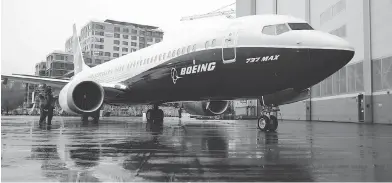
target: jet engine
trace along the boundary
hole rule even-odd
[[[229,103],[229,101],[199,101],[195,102],[184,102],[182,103],[185,110],[189,113],[194,115],[211,116],[219,115],[223,113],[227,110]]]
[[[102,86],[94,81],[85,80],[83,81],[74,81],[69,83],[60,91],[59,98],[59,103],[62,109],[69,113],[79,114],[86,113],[94,112],[98,110],[101,106],[103,102],[104,98],[104,90]]]

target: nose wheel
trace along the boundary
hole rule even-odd
[[[277,130],[278,126],[277,111],[279,111],[279,108],[275,107],[262,106],[262,114],[259,118],[257,123],[257,127],[262,131],[269,131],[273,132]]]

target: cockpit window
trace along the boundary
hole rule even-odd
[[[307,23],[288,23],[289,27],[293,30],[315,30]]]
[[[278,35],[289,31],[290,30],[287,26],[286,24],[278,24],[276,25],[272,25],[266,26],[263,28],[262,33],[269,35]]]
[[[278,24],[280,25],[276,25],[276,34],[278,35],[289,31],[289,29],[286,24]]]
[[[262,33],[269,35],[276,35],[275,29],[275,25],[271,25],[269,26],[265,26],[262,31]]]

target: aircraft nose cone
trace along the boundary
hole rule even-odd
[[[355,52],[353,50],[335,49],[310,49],[309,51],[309,55],[310,63],[312,63],[312,70],[314,78],[320,81],[328,77],[343,67],[348,63],[350,62],[353,57]]]

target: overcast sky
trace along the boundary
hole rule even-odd
[[[178,22],[184,16],[207,13],[234,2],[236,0],[1,0],[1,70],[2,74],[22,73],[23,74],[34,74],[35,63],[45,60],[46,55],[55,50],[64,50],[65,40],[72,35],[72,24],[76,23],[78,30],[91,19],[102,20],[109,19],[159,26],[163,26]]]

